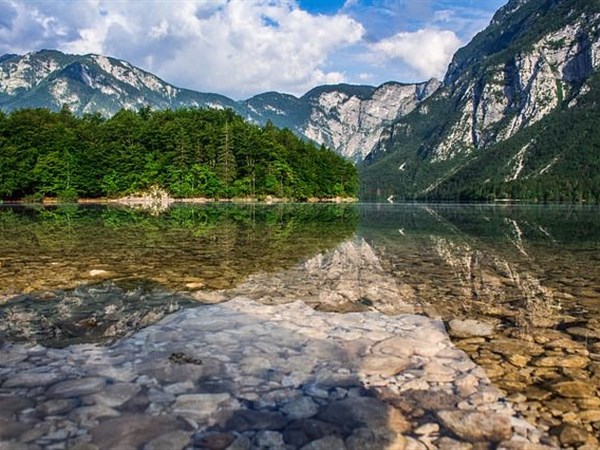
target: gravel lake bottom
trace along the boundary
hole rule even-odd
[[[177,205],[162,211],[103,205],[0,206],[0,449],[286,449],[598,449],[600,433],[600,211],[596,206],[372,204],[314,205]]]

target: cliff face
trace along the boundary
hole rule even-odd
[[[312,90],[300,98],[273,93],[262,94],[247,101],[246,105],[253,113],[252,118],[260,123],[270,119],[276,126],[287,126],[300,135],[331,148],[352,160],[362,161],[367,154],[371,152],[380,140],[386,127],[396,120],[409,113],[440,86],[440,81],[433,79],[427,82],[415,84],[386,83],[378,87],[346,85],[322,86]]]
[[[374,90],[371,96],[364,98],[354,95],[350,95],[342,91],[330,91],[309,99],[311,107],[310,115],[302,130],[302,134],[316,142],[321,143],[334,149],[346,157],[359,161],[363,160],[366,155],[372,151],[380,139],[385,128],[393,121],[404,116],[414,110],[417,105],[432,94],[440,85],[439,80],[433,79],[424,83],[412,84],[387,83]]]
[[[485,158],[489,150],[521,133],[559,111],[575,108],[583,97],[591,91],[593,78],[600,65],[600,1],[583,2],[572,0],[513,0],[497,12],[490,25],[455,55],[444,80],[444,86],[429,99],[418,105],[415,112],[399,120],[386,131],[367,159],[370,164],[363,171],[369,183],[375,182],[387,164],[383,161],[391,158],[398,167],[405,166],[394,175],[387,170],[384,184],[377,187],[383,193],[410,196],[425,196],[468,167],[471,160]],[[523,176],[530,148],[524,145],[513,155],[510,170],[503,175],[505,181],[516,181]],[[373,195],[373,186],[364,188]],[[404,179],[409,175],[411,185]]]
[[[483,73],[477,74],[470,70],[460,72],[451,65],[446,78],[450,97],[457,99],[459,116],[433,149],[434,158],[441,160],[451,158],[461,151],[471,151],[510,138],[520,130],[537,122],[555,109],[567,98],[573,106],[581,94],[588,91],[585,82],[600,65],[600,41],[598,37],[600,14],[573,15],[572,21],[559,29],[544,35],[506,60],[483,67]],[[500,21],[496,26],[503,26]]]

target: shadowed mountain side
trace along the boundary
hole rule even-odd
[[[524,447],[545,437],[519,418],[490,384],[484,372],[452,345],[441,322],[418,316],[387,316],[377,313],[335,314],[315,311],[301,302],[269,307],[241,297],[226,303],[183,310],[110,347],[83,345],[51,350],[14,344],[4,346],[0,359],[2,439],[9,445],[66,445],[70,448],[111,449],[191,449],[368,449],[449,448],[459,445],[494,445],[498,448],[550,448],[542,446]]]

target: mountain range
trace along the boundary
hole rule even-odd
[[[0,58],[0,109],[5,111],[41,107],[58,110],[66,105],[75,114],[95,113],[110,116],[123,108],[136,110],[146,106],[156,109],[174,109],[186,107],[230,108],[246,119],[261,124],[271,121],[276,126],[289,128],[299,135],[326,146],[355,161],[360,161],[372,150],[379,140],[386,125],[412,110],[439,87],[440,82],[434,79],[424,83],[410,84],[390,82],[378,87],[346,85],[319,86],[299,98],[288,94],[268,92],[243,101],[236,101],[225,96],[211,93],[202,93],[176,87],[125,61],[100,55],[68,55],[55,50],[43,50],[23,55],[5,55]]]
[[[490,24],[455,54],[443,81],[434,80],[410,84],[389,82],[377,87],[342,84],[316,87],[300,97],[270,91],[239,102],[221,95],[180,89],[127,62],[99,55],[68,55],[52,50],[0,57],[0,109],[7,111],[28,107],[44,107],[57,110],[66,105],[77,114],[96,113],[111,115],[122,108],[137,109],[146,106],[157,109],[189,107],[230,108],[251,122],[289,128],[298,135],[331,148],[360,164],[362,199],[432,199],[485,200],[511,198],[531,200],[600,200],[600,114],[597,105],[600,100],[600,0],[511,0],[495,14]]]

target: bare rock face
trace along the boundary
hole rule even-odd
[[[579,96],[584,95],[588,89],[586,81],[600,65],[600,40],[596,31],[600,26],[600,14],[588,13],[565,18],[565,25],[555,30],[548,31],[513,57],[490,66],[481,74],[477,75],[454,62],[450,67],[445,80],[445,92],[460,105],[455,118],[432,151],[433,161],[444,161],[510,138],[522,129],[536,123],[558,107],[564,99],[571,98],[569,106],[575,105]],[[518,178],[522,167],[519,161],[525,155],[520,155],[514,161],[514,171],[508,182]],[[511,2],[512,14],[528,2]],[[497,27],[507,27],[506,23],[496,23]]]
[[[352,160],[359,162],[376,147],[390,124],[414,110],[423,101],[434,93],[442,85],[438,79],[432,79],[425,82],[410,84],[389,82],[377,87],[342,84],[316,87],[299,98],[289,95],[271,92],[258,95],[244,102],[245,107],[249,109],[249,117],[256,122],[263,123],[270,121],[277,126],[289,128],[299,135],[330,148]]]
[[[309,99],[311,109],[310,116],[301,130],[302,134],[319,144],[323,144],[336,150],[340,154],[356,161],[360,161],[375,148],[387,125],[414,110],[416,106],[438,89],[441,83],[436,79],[432,79],[426,82],[414,84],[387,83],[376,88],[370,96],[364,97],[333,87],[329,90]]]
[[[473,38],[471,42],[456,52],[450,65],[441,88],[414,108],[414,112],[398,119],[380,134],[380,140],[366,157],[362,172],[364,198],[375,197],[380,201],[391,194],[399,198],[450,196],[480,187],[489,194],[488,183],[522,183],[533,178],[564,175],[563,165],[575,151],[552,152],[541,157],[539,137],[544,135],[544,119],[560,122],[559,115],[570,108],[576,114],[589,107],[587,102],[596,94],[595,77],[600,66],[600,9],[596,3],[567,0],[556,2],[529,0],[511,0],[497,12],[489,26]],[[497,167],[497,172],[479,176],[481,167]],[[497,145],[512,138],[511,142],[502,147],[503,157],[498,158]],[[569,129],[565,129],[564,138],[566,142]],[[558,140],[555,147],[562,148],[562,143]]]

